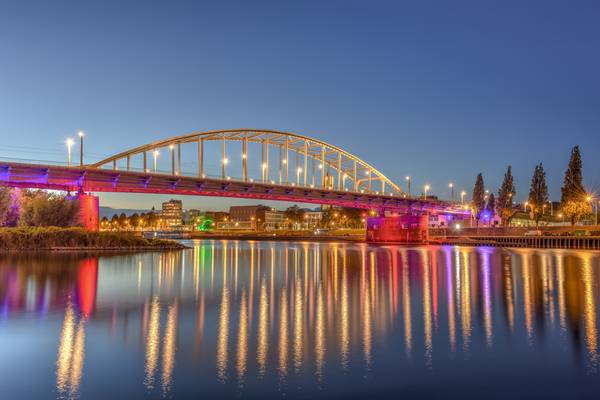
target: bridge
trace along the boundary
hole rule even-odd
[[[98,199],[88,193],[111,192],[211,196],[287,201],[357,208],[375,211],[377,215],[367,220],[367,237],[373,241],[398,241],[419,242],[427,239],[427,215],[432,214],[452,214],[466,218],[470,214],[460,204],[432,199],[412,197],[377,169],[361,159],[337,147],[317,139],[292,133],[269,130],[236,129],[192,133],[173,137],[127,150],[92,164],[84,164],[82,153],[79,165],[57,165],[49,163],[0,162],[0,185],[24,188],[52,189],[78,193],[81,201],[84,224],[90,229],[97,229]]]

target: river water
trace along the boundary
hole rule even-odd
[[[504,398],[511,396],[534,398],[600,397],[600,376],[598,347],[600,252],[448,247],[371,246],[358,244],[222,241],[194,241],[188,251],[118,255],[13,255],[0,257],[0,390],[2,398],[262,398]]]

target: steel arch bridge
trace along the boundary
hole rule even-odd
[[[314,188],[320,188],[365,193],[386,194],[407,197],[401,188],[378,170],[356,156],[338,147],[317,139],[288,132],[252,129],[235,129],[197,132],[170,138],[141,146],[116,154],[91,165],[92,168],[106,168],[114,170],[139,171],[147,173],[165,173],[175,176],[219,177],[224,180],[232,180]],[[220,142],[220,175],[206,169],[207,152],[205,146],[211,142]],[[241,162],[241,175],[234,178],[227,172],[233,156],[226,146],[232,142],[241,143],[240,152],[236,155]],[[189,153],[194,153],[196,166],[193,171],[182,168],[182,147]],[[164,153],[171,155],[170,171],[159,171],[157,158]],[[260,148],[260,162],[257,169],[249,167],[253,154],[251,147]]]
[[[470,211],[458,203],[425,198],[412,197],[379,171],[363,160],[338,147],[316,139],[292,133],[270,130],[236,129],[192,133],[159,141],[124,151],[93,164],[61,165],[0,161],[0,185],[25,188],[53,189],[79,193],[82,219],[87,229],[98,230],[98,197],[85,193],[110,192],[209,196],[272,200],[331,205],[372,210],[367,220],[367,240],[374,242],[423,242],[427,240],[428,214],[453,214],[461,218],[469,217]],[[217,159],[216,166],[209,161]]]

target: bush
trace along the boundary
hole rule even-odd
[[[56,248],[117,249],[153,248],[162,249],[180,249],[185,247],[174,241],[156,239],[148,239],[137,237],[130,233],[122,232],[89,232],[82,228],[73,227],[69,228],[51,227],[18,227],[16,228],[0,228],[0,251],[21,250],[46,250]]]

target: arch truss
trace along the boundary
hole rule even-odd
[[[387,195],[406,196],[400,187],[379,171],[363,160],[338,147],[316,139],[292,133],[269,130],[243,129],[193,132],[137,147],[112,156],[89,166],[95,168],[132,171],[179,176],[216,177],[225,180],[253,181],[289,186],[296,186],[354,192]],[[215,164],[208,161],[211,157],[218,160]],[[166,169],[161,169],[160,165],[166,165]]]

